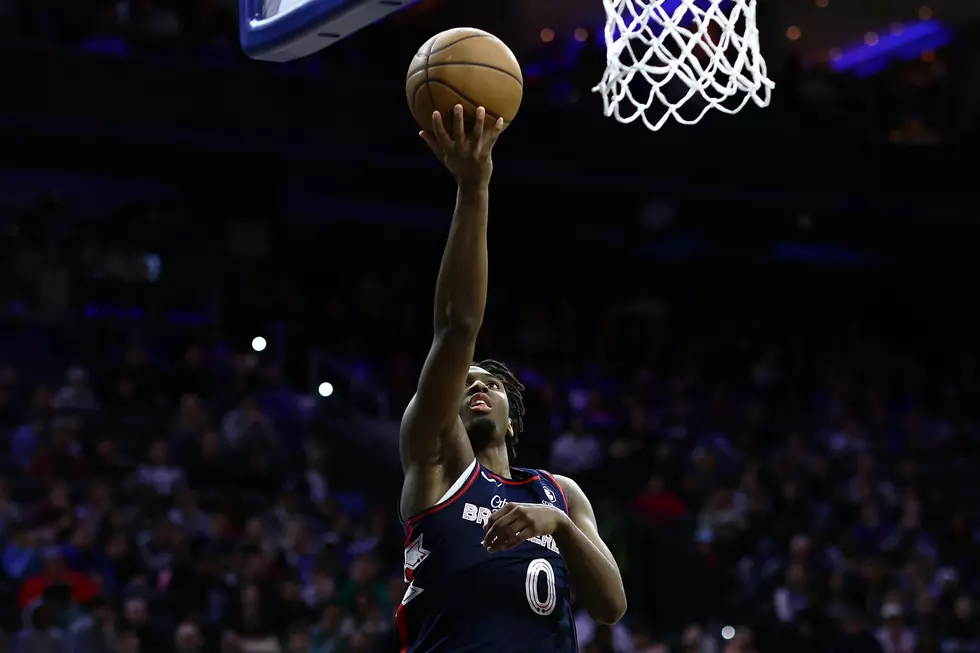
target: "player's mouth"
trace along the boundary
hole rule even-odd
[[[492,406],[489,396],[483,393],[476,393],[469,399],[468,406],[473,412],[483,413],[487,413],[491,412]]]

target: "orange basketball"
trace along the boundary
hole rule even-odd
[[[414,57],[406,78],[406,94],[409,106],[416,120],[424,130],[432,131],[432,112],[438,109],[442,113],[447,130],[452,131],[451,111],[456,104],[463,105],[467,124],[471,124],[477,107],[482,105],[486,110],[486,125],[491,126],[502,116],[507,126],[516,115],[521,103],[523,91],[523,78],[519,63],[510,49],[500,40],[487,32],[472,28],[455,28],[438,34],[428,40]]]

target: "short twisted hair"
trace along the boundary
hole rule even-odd
[[[517,457],[516,446],[520,435],[523,431],[525,409],[523,393],[525,386],[516,377],[504,363],[490,359],[478,362],[478,366],[503,382],[509,405],[509,415],[511,422],[513,434],[505,439],[509,458],[512,462]]]

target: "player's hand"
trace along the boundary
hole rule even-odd
[[[501,117],[491,128],[485,128],[486,110],[482,107],[477,107],[473,128],[467,133],[464,126],[463,106],[455,105],[452,117],[452,134],[447,130],[442,115],[437,110],[433,115],[433,134],[421,130],[420,135],[433,152],[451,172],[459,184],[486,185],[491,177],[493,167],[491,154],[493,147],[504,127],[504,122]]]
[[[490,552],[511,549],[529,538],[553,534],[568,517],[564,512],[553,505],[525,503],[508,503],[490,515],[484,528],[485,534],[482,544]]]

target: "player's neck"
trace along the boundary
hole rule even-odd
[[[494,447],[489,447],[477,452],[477,458],[481,466],[487,469],[495,474],[504,478],[511,478],[509,458],[505,445],[501,445]]]

